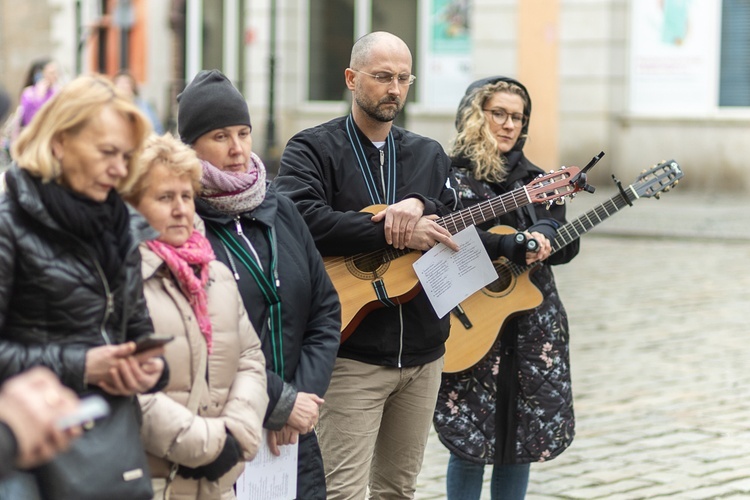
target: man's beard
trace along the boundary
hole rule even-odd
[[[392,122],[403,108],[403,102],[398,98],[394,98],[386,97],[375,103],[368,98],[355,95],[355,100],[358,106],[370,117],[381,122]],[[395,108],[382,108],[378,106],[384,103],[394,103],[396,104]]]

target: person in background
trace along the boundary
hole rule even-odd
[[[128,101],[119,96],[109,80],[100,76],[81,76],[67,85],[43,107],[13,145],[14,163],[5,175],[6,191],[0,195],[0,305],[0,382],[35,366],[45,366],[78,395],[95,391],[120,408],[132,406],[134,418],[138,409],[135,394],[159,390],[168,382],[168,371],[159,348],[135,354],[135,339],[154,332],[143,295],[139,243],[156,235],[145,220],[123,202],[118,191],[126,191],[138,174],[138,154],[151,129],[145,117]],[[87,433],[71,445],[84,447],[91,433]]]
[[[117,88],[136,104],[136,105],[149,119],[156,134],[161,136],[164,132],[163,125],[156,112],[149,102],[140,96],[139,88],[134,76],[128,70],[121,70],[113,76],[113,82]]]
[[[46,58],[35,61],[30,68],[20,98],[20,127],[22,129],[30,124],[32,119],[44,104],[56,94],[60,88],[58,82],[59,76],[57,63],[49,58]]]
[[[178,98],[178,129],[182,141],[192,146],[203,166],[202,189],[196,202],[197,212],[207,225],[206,233],[217,257],[232,270],[250,318],[261,339],[266,361],[269,402],[264,421],[271,452],[279,454],[279,446],[299,442],[298,457],[297,499],[327,499],[322,459],[314,429],[329,382],[340,339],[340,304],[306,224],[291,201],[265,185],[265,168],[260,158],[252,152],[251,123],[246,100],[220,71],[200,71]]]
[[[0,480],[9,475],[15,468],[25,469],[39,465],[49,460],[58,453],[67,449],[72,439],[80,435],[80,428],[64,429],[57,428],[59,419],[75,411],[79,404],[79,399],[73,391],[63,386],[51,371],[42,367],[37,367],[8,379],[0,388]]]
[[[434,221],[436,215],[446,215],[460,206],[454,191],[447,185],[450,161],[438,142],[393,125],[405,102],[413,81],[411,51],[401,39],[387,32],[374,32],[360,38],[353,46],[349,67],[344,72],[346,84],[353,96],[351,114],[298,133],[288,143],[282,155],[279,176],[273,181],[278,190],[291,198],[307,222],[322,256],[348,256],[391,249],[427,250],[440,242],[458,250],[449,232]],[[413,498],[423,458],[443,366],[444,343],[448,336],[449,317],[438,318],[423,289],[411,300],[402,304],[392,303],[369,312],[340,347],[318,427],[325,466],[329,499],[363,499],[369,486],[370,498],[384,499]],[[514,237],[488,234],[479,235],[492,258],[505,254],[522,263],[542,258],[544,253],[527,255],[524,246],[515,244]],[[387,208],[374,215],[360,210],[375,204],[387,204]]]
[[[139,210],[159,233],[159,239],[140,244],[144,292],[156,333],[177,337],[165,347],[165,356],[172,369],[169,385],[162,392],[139,396],[144,419],[141,435],[150,460],[156,498],[171,498],[161,492],[169,489],[173,499],[234,499],[233,485],[244,468],[244,461],[254,458],[262,438],[262,421],[267,405],[265,363],[259,340],[249,320],[231,272],[216,259],[210,244],[203,234],[203,226],[195,216],[194,194],[199,190],[202,170],[194,151],[169,134],[149,138],[141,158],[142,172],[126,199]],[[188,408],[190,400],[196,408]]]
[[[4,182],[2,178],[2,173],[11,163],[9,147],[10,149],[10,140],[12,124],[4,122],[11,107],[11,103],[10,96],[6,90],[0,84],[0,124],[2,124],[0,131],[0,192],[4,189]],[[9,130],[5,130],[7,126]]]
[[[450,451],[447,479],[447,499],[452,500],[478,500],[481,496],[484,465],[494,464],[491,483],[491,499],[496,500],[519,500],[525,498],[531,462],[548,461],[563,453],[575,436],[569,360],[569,337],[567,315],[557,291],[551,265],[568,263],[579,252],[578,239],[536,266],[531,278],[544,296],[542,304],[533,310],[510,319],[489,355],[469,371],[443,375],[434,416],[434,423],[440,440]],[[476,81],[469,86],[459,106],[456,118],[457,135],[451,152],[458,193],[464,205],[468,206],[523,186],[545,172],[527,159],[523,152],[531,113],[531,99],[525,87],[516,80],[498,76]],[[504,225],[529,232],[543,246],[549,247],[556,234],[556,228],[565,223],[565,205],[552,204],[550,210],[537,203],[504,215],[483,226]]]
[[[6,116],[10,110],[11,104],[10,97],[7,91],[0,84],[0,122],[4,121]]]

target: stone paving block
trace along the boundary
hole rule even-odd
[[[529,492],[552,495],[566,495],[570,491],[574,490],[585,489],[596,486],[600,483],[595,479],[585,474],[580,476],[573,476],[563,477],[553,482],[538,483],[538,478],[535,477],[534,484],[529,486]]]
[[[609,498],[612,494],[624,493],[648,487],[653,484],[646,481],[630,479],[613,483],[566,491],[565,496],[574,499],[586,499]]]
[[[695,210],[687,209],[695,201],[693,196],[671,205],[640,202],[630,211],[625,229],[658,226],[664,238],[625,236],[614,230],[596,235],[600,227],[609,226],[609,220],[583,238],[579,256],[568,265],[555,267],[556,280],[570,319],[573,390],[576,405],[577,436],[571,448],[550,463],[532,464],[528,500],[694,498],[682,495],[690,491],[720,495],[721,500],[750,498],[750,370],[747,369],[747,320],[744,312],[750,303],[750,201],[732,205],[719,199],[720,210],[707,205]],[[437,439],[431,434],[420,483],[431,497],[417,493],[417,498],[441,498],[448,453],[438,442],[437,447],[429,448]],[[721,212],[710,233],[701,234],[710,215]],[[728,212],[743,222],[716,223]],[[423,476],[440,487],[421,482]],[[482,498],[489,500],[488,487]],[[570,482],[588,486],[572,487]]]

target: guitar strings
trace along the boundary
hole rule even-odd
[[[505,194],[477,204],[462,210],[447,215],[434,221],[454,234],[467,227],[476,224],[476,220],[480,219],[479,223],[492,218],[496,218],[529,203],[529,197],[524,186]],[[345,257],[335,258],[332,264],[330,259],[325,268],[332,270],[348,266],[347,261],[354,260],[358,267],[374,271],[381,265],[416,250],[408,249],[401,250],[393,248],[387,248]],[[464,214],[468,214],[467,218]]]

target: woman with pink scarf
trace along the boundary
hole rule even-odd
[[[194,195],[200,187],[201,164],[191,149],[168,134],[149,139],[141,159],[143,173],[127,198],[160,234],[159,238],[141,245],[144,292],[156,334],[176,337],[166,346],[165,355],[172,368],[170,382],[163,391],[140,398],[144,419],[141,435],[149,460],[156,499],[234,499],[233,484],[244,469],[244,461],[254,458],[262,439],[261,427],[267,404],[265,362],[258,337],[247,315],[230,270],[217,261],[210,244],[204,235],[201,220],[195,217]]]

